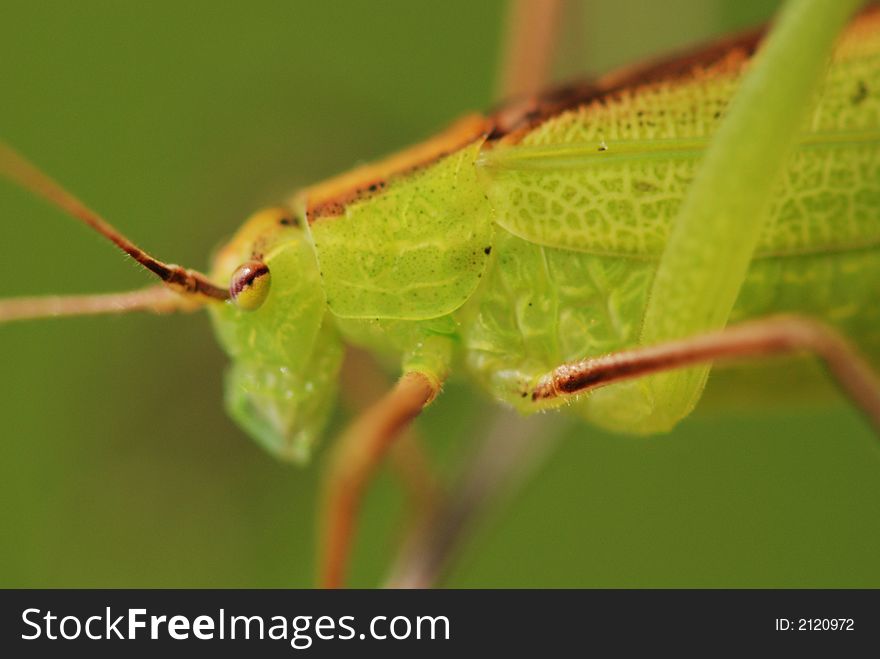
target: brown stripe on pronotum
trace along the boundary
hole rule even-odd
[[[464,117],[433,138],[387,157],[377,162],[368,164],[308,188],[301,193],[305,197],[308,222],[312,223],[322,218],[340,215],[347,204],[375,193],[384,188],[391,178],[405,174],[432,163],[482,138],[492,130],[487,118],[476,113]]]
[[[765,30],[755,29],[665,58],[623,69],[594,81],[577,81],[556,87],[536,96],[513,99],[496,108],[489,117],[493,128],[488,138],[489,144],[502,140],[515,144],[523,134],[542,123],[563,113],[591,103],[601,103],[621,93],[651,85],[680,83],[707,70],[717,74],[737,68],[754,54]]]
[[[596,81],[581,81],[557,87],[538,95],[511,99],[494,109],[487,115],[473,114],[464,117],[436,136],[424,142],[304,190],[308,221],[312,223],[321,219],[341,215],[347,205],[381,191],[395,178],[432,164],[443,157],[480,139],[486,139],[488,144],[504,139],[515,143],[523,132],[566,111],[594,102],[599,102],[621,91],[645,85],[682,80],[707,69],[720,70],[738,65],[754,53],[765,30],[759,29],[704,46],[674,57],[628,69]]]

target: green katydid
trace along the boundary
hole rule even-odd
[[[877,13],[863,15],[840,47],[822,98],[805,124],[791,108],[806,111],[833,37],[857,3],[792,3],[773,45],[738,105],[727,107],[751,51],[750,41],[703,62],[707,69],[679,71],[664,83],[663,71],[574,91],[569,98],[460,122],[444,136],[399,159],[306,190],[282,208],[257,213],[219,255],[209,276],[167,267],[139,252],[136,257],[193,301],[192,292],[217,300],[228,296],[220,283],[228,281],[237,304],[209,304],[221,341],[234,360],[227,387],[229,411],[261,443],[283,458],[305,459],[321,431],[334,397],[343,340],[400,356],[406,377],[348,439],[379,446],[436,394],[456,359],[497,398],[526,411],[573,402],[567,397],[593,385],[713,358],[812,347],[824,352],[869,414],[878,415],[871,377],[850,359],[847,346],[792,320],[748,327],[740,334],[712,335],[696,353],[686,340],[662,354],[630,352],[604,362],[554,369],[566,362],[692,336],[725,326],[732,307],[734,320],[799,309],[839,324],[875,360],[869,305],[876,299],[877,179],[877,100],[870,76],[878,70]],[[662,432],[689,412],[699,395],[708,370],[696,369],[608,386],[566,408],[600,423],[631,432]],[[9,151],[2,160],[7,173],[73,211],[76,202],[45,190],[52,184]],[[330,585],[339,583],[349,521],[340,520],[325,578]],[[842,282],[849,298],[804,299],[802,280]],[[788,169],[791,187],[765,212],[793,144],[798,144]],[[161,289],[134,299],[131,306],[177,305],[175,296]],[[737,148],[752,144],[735,157],[754,164],[747,175],[726,175],[723,164]],[[29,302],[3,306],[6,316],[31,315],[41,308]],[[762,294],[770,280],[783,290],[781,303]],[[810,57],[791,58],[806,43]],[[757,113],[755,100],[768,101]]]

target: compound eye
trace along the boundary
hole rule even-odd
[[[232,300],[240,309],[250,311],[259,308],[265,300],[270,288],[271,278],[269,270],[264,262],[253,260],[243,264],[236,269],[232,276],[229,289]]]

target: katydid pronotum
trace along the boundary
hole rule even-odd
[[[791,319],[752,323],[693,343],[690,338],[725,326],[732,307],[735,320],[782,311],[803,311],[838,324],[874,359],[871,329],[876,205],[877,127],[871,76],[877,69],[875,13],[863,15],[844,42],[817,110],[808,103],[831,42],[851,8],[818,3],[793,8],[776,52],[765,56],[764,80],[754,73],[750,108],[761,99],[760,118],[726,108],[753,45],[749,39],[678,67],[631,74],[540,101],[512,104],[495,114],[463,121],[438,139],[397,160],[307,189],[283,208],[257,214],[219,255],[210,277],[141,260],[177,288],[223,299],[229,279],[240,305],[210,303],[224,345],[236,360],[229,383],[229,405],[242,425],[280,456],[303,458],[329,410],[341,352],[337,334],[354,343],[402,354],[408,377],[343,440],[358,450],[385,446],[395,429],[435,395],[457,352],[463,366],[496,397],[526,411],[556,403],[588,382],[597,384],[700,361],[794,349],[817,349],[876,425],[878,412],[875,382],[846,345],[820,327]],[[661,432],[690,412],[708,371],[695,369],[659,379],[638,380],[602,389],[566,408],[619,430]],[[2,309],[6,317],[70,310],[198,306],[196,299],[156,289],[119,298],[91,298],[88,303],[9,302]],[[77,214],[74,201],[46,189],[52,185],[11,151],[4,151],[3,171]],[[337,510],[336,540],[331,540],[324,583],[338,584],[352,519]],[[812,278],[836,281],[852,298],[807,299],[784,290],[787,283]],[[763,211],[794,143],[791,189],[778,196],[770,212]],[[608,353],[621,353],[589,364],[588,371],[560,363]],[[749,162],[749,176],[730,174],[718,161]],[[667,352],[620,351],[672,341]],[[810,182],[815,170],[830,171],[836,182]],[[689,186],[699,163],[706,163],[701,186]],[[729,227],[700,220],[723,215],[727,207]],[[670,227],[685,193],[688,199],[667,242]],[[348,450],[341,471],[358,471]],[[744,279],[749,294],[733,305]],[[846,222],[832,214],[843,206]]]

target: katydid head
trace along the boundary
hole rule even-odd
[[[213,280],[229,282],[230,300],[223,304],[209,305],[209,311],[221,344],[232,360],[226,379],[226,407],[231,416],[265,448],[278,457],[289,461],[302,461],[308,458],[312,446],[323,430],[335,399],[337,375],[341,364],[342,346],[333,326],[326,319],[326,301],[315,256],[300,222],[286,208],[270,208],[253,214],[232,239],[217,253],[212,270]]]
[[[233,360],[226,381],[227,409],[237,422],[275,456],[292,461],[303,461],[325,425],[335,398],[337,376],[342,357],[342,346],[331,323],[325,323],[326,303],[315,256],[297,219],[287,208],[271,208],[254,214],[215,258],[211,275],[160,261],[142,249],[12,149],[0,142],[0,175],[37,194],[102,235],[163,281],[164,285],[127,293],[67,297],[24,298],[0,301],[0,322],[53,316],[124,312],[143,309],[158,312],[208,308],[222,346]]]

